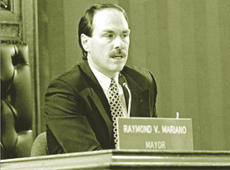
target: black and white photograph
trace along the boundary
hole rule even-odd
[[[1,161],[0,166],[2,170],[41,170],[120,169],[203,170],[230,169],[230,77],[230,0],[1,0],[1,57]]]

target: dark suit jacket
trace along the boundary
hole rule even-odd
[[[70,71],[53,80],[47,90],[45,102],[45,116],[47,127],[47,137],[49,153],[52,154],[85,151],[89,151],[103,149],[114,149],[114,142],[112,131],[112,122],[109,104],[105,95],[101,87],[89,66],[87,61],[81,62],[83,63],[78,64]],[[156,96],[157,93],[155,80],[150,72],[145,69],[134,67],[129,67],[125,66],[121,73],[127,79],[127,83],[131,91],[132,95],[131,116],[134,117],[149,117],[156,116],[155,110]]]

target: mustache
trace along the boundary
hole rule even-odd
[[[116,50],[112,50],[109,55],[111,57],[119,56],[126,57],[127,56],[127,52],[125,50],[119,49],[114,49]]]

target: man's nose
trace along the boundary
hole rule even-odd
[[[124,47],[124,43],[121,38],[120,36],[117,36],[114,41],[114,48],[117,49],[122,49]]]

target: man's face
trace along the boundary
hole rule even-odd
[[[128,24],[123,14],[119,10],[115,9],[104,9],[95,13],[93,21],[93,28],[92,37],[89,38],[89,44],[88,59],[91,64],[99,71],[111,78],[118,72],[121,71],[126,63],[128,56],[129,42],[130,44],[129,37],[130,31],[128,27]]]

